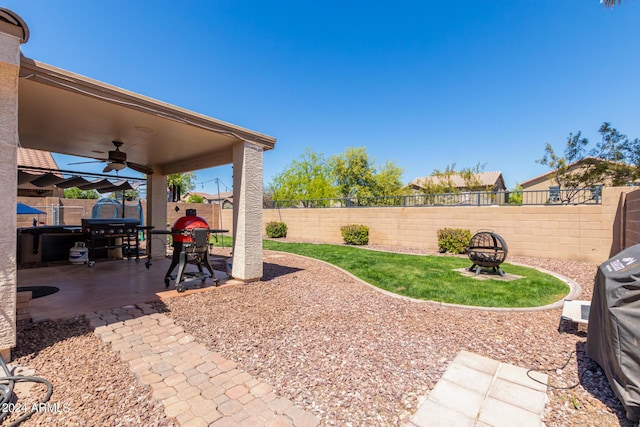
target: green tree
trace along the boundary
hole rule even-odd
[[[371,197],[396,196],[403,194],[403,186],[401,181],[402,169],[392,162],[387,161],[378,173],[374,159],[370,158],[365,147],[354,148],[349,146],[343,154],[332,156],[330,163],[332,172],[340,197],[354,199],[361,205],[367,205],[379,202],[385,204],[384,200],[375,202]]]
[[[423,180],[420,184],[421,190],[424,194],[433,194],[454,193],[458,191],[458,189],[453,180],[453,176],[457,174],[455,167],[455,162],[451,165],[447,165],[444,170],[434,169],[430,177],[432,178]]]
[[[350,146],[345,152],[339,155],[332,156],[331,161],[332,172],[338,188],[339,193],[341,197],[370,197],[374,195],[376,184],[375,176],[376,172],[373,162],[369,157],[364,147],[355,148]]]
[[[190,194],[188,198],[188,203],[204,203],[204,197],[200,195],[196,194]]]
[[[469,191],[483,191],[487,192],[492,190],[491,186],[487,185],[479,178],[479,174],[484,171],[486,164],[477,163],[475,166],[471,167],[464,168],[457,173],[462,177],[464,183],[464,187]]]
[[[185,194],[195,189],[195,184],[196,176],[195,172],[187,172],[183,173],[171,174],[167,176],[167,181],[168,189],[170,190],[175,187],[179,188],[180,194]]]
[[[514,205],[522,205],[523,201],[523,190],[522,186],[518,183],[517,182],[515,188],[510,191],[509,198],[509,204]]]
[[[125,190],[124,193],[124,199],[127,201],[134,201],[138,199],[139,197],[138,191],[136,190],[130,189],[132,190]],[[122,200],[123,195],[122,191],[115,191],[111,193],[110,193],[108,197],[115,200]]]
[[[273,189],[272,185],[267,185],[263,187],[263,208],[267,209],[269,208],[273,208],[274,206],[274,200]]]
[[[99,193],[95,190],[81,190],[75,186],[70,188],[64,189],[63,193],[65,198],[72,199],[97,199],[100,197]]]
[[[139,198],[139,194],[137,190],[132,189],[130,190],[125,190],[124,195],[125,200],[130,201],[134,201],[138,199]]]
[[[582,137],[580,130],[576,134],[570,133],[565,146],[563,156],[557,154],[550,143],[545,144],[545,152],[542,158],[535,162],[550,167],[553,181],[564,191],[561,200],[568,203],[584,188],[605,185],[621,186],[639,178],[640,154],[640,140],[637,138],[633,140],[622,134],[609,123],[605,121],[598,131],[602,139],[593,147],[589,149],[589,139]],[[580,167],[571,169],[572,165],[580,160]]]
[[[485,164],[478,163],[473,167],[467,167],[460,170],[456,170],[456,164],[447,165],[444,170],[434,169],[431,175],[431,179],[427,179],[421,183],[422,191],[425,194],[459,193],[464,189],[467,191],[491,191],[491,188],[483,183],[477,175],[484,170]],[[463,183],[463,187],[459,186],[453,178],[458,177],[462,179]]]
[[[294,204],[300,202],[307,207],[310,200],[324,199],[336,197],[336,189],[331,180],[331,173],[329,165],[321,153],[319,154],[308,148],[301,156],[299,160],[293,160],[289,166],[279,174],[275,176],[267,192],[268,196],[276,201],[295,201]]]
[[[402,178],[403,170],[394,163],[387,160],[382,168],[375,176],[375,195],[385,197],[379,202],[384,205],[400,205],[400,198],[398,197],[409,194],[402,182]]]

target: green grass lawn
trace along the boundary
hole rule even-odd
[[[209,240],[209,244],[215,247],[232,247],[232,239],[231,235],[227,234],[217,234],[217,241],[215,235],[216,234],[210,234]],[[172,246],[172,235],[168,235],[167,245]]]
[[[217,241],[214,234],[212,234],[211,233],[209,243],[216,247],[231,247],[232,245],[232,236],[228,234],[217,234]]]
[[[266,249],[294,253],[326,261],[347,271],[367,282],[382,289],[413,298],[464,305],[509,308],[542,306],[558,301],[567,295],[570,289],[567,284],[553,276],[543,273],[531,268],[516,266],[505,263],[501,266],[505,272],[524,277],[514,281],[482,280],[463,276],[454,269],[471,267],[471,262],[465,258],[449,256],[425,256],[379,252],[351,246],[320,244],[286,243],[265,239],[262,246]]]

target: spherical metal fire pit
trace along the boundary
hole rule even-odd
[[[467,251],[468,257],[474,264],[468,269],[475,272],[476,275],[480,273],[483,268],[488,268],[504,277],[504,273],[499,267],[506,259],[508,252],[507,246],[503,238],[499,235],[491,231],[479,231],[471,239]]]

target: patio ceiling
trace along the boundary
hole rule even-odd
[[[218,166],[232,163],[233,142],[246,141],[253,142],[266,150],[274,148],[275,138],[224,122],[39,62],[22,56],[21,61],[19,85],[19,129],[20,145],[24,147],[90,158],[105,159],[113,148],[112,140],[121,141],[124,145],[119,149],[127,154],[127,161],[150,167],[157,173],[164,175]]]

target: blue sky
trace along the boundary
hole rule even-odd
[[[359,1],[197,1],[169,2],[37,0],[4,0],[3,6],[19,14],[31,29],[31,38],[22,51],[28,57],[278,138],[275,149],[265,153],[264,184],[309,148],[328,157],[351,147],[365,147],[379,165],[391,160],[403,169],[405,182],[455,163],[459,169],[485,163],[485,171],[502,170],[508,187],[548,171],[534,161],[542,157],[547,141],[561,152],[570,132],[580,131],[595,144],[599,127],[605,120],[632,138],[640,137],[640,36],[636,26],[640,19],[640,1],[628,0],[613,9],[606,9],[596,0],[559,0]],[[196,172],[199,191],[216,193],[215,177],[228,186],[232,185],[230,166]],[[66,157],[58,157],[59,167],[65,168]]]

